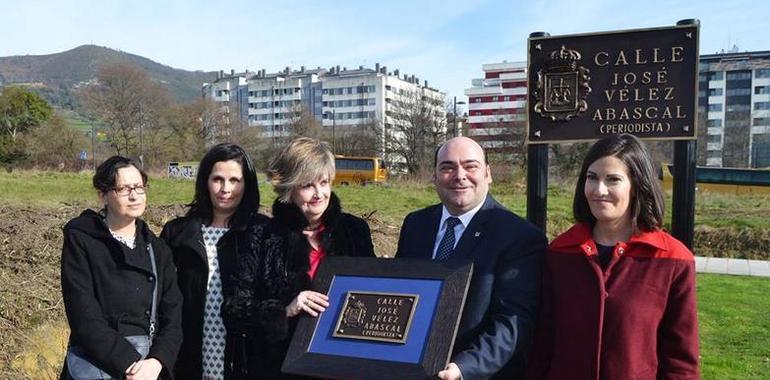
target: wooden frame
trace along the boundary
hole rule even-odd
[[[407,281],[430,284],[437,289],[437,299],[431,300],[435,306],[428,310],[432,317],[428,323],[422,320],[412,324],[409,336],[410,343],[421,348],[415,360],[393,360],[389,357],[379,357],[360,354],[366,347],[360,345],[372,345],[372,352],[382,352],[380,348],[373,345],[390,345],[389,349],[395,352],[402,350],[402,346],[393,343],[371,342],[333,337],[321,320],[327,314],[329,319],[336,320],[342,308],[332,299],[330,308],[319,317],[301,316],[282,368],[287,373],[339,379],[432,379],[449,361],[471,277],[472,262],[443,262],[413,259],[388,259],[341,257],[329,257],[324,260],[312,285],[313,290],[326,294],[343,292],[352,290],[366,291],[368,286],[374,282],[387,284],[391,282]],[[358,344],[357,348],[351,348],[352,355],[324,352],[316,347],[328,340],[337,347]]]

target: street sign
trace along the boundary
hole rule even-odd
[[[532,144],[593,140],[614,134],[629,133],[641,138],[666,139],[695,139],[697,108],[698,25],[689,24],[670,27],[559,36],[535,36],[529,38],[528,107],[528,142]]]

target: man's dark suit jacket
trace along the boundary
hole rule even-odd
[[[465,380],[487,379],[488,378],[514,380],[522,377],[526,355],[539,306],[542,260],[547,241],[542,231],[508,210],[488,195],[483,205],[466,228],[449,260],[471,260],[474,264],[473,274],[454,347],[451,361],[458,365]],[[401,229],[396,258],[406,257],[431,259],[442,213],[442,205],[438,204],[409,214],[405,219]]]

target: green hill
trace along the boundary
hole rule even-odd
[[[216,72],[189,71],[173,68],[140,56],[94,45],[83,45],[70,50],[53,54],[0,57],[0,85],[22,84],[38,92],[54,105],[73,110],[72,90],[94,79],[100,67],[117,63],[131,63],[144,69],[152,79],[167,86],[171,95],[180,102],[189,102],[199,98],[201,85],[206,82],[212,82],[216,77]]]

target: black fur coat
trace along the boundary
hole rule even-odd
[[[302,231],[309,223],[295,204],[276,201],[273,205],[273,219],[268,225],[254,226],[251,254],[241,256],[237,276],[237,285],[233,296],[225,300],[224,318],[228,334],[237,334],[241,349],[240,355],[235,356],[229,379],[287,379],[292,377],[280,373],[280,368],[287,350],[295,322],[285,316],[285,308],[299,292],[310,288],[309,271],[311,246]],[[363,219],[342,212],[339,198],[332,192],[328,208],[322,216],[324,228],[321,234],[322,246],[327,256],[354,256],[375,257],[369,226]]]

